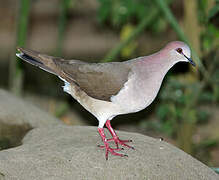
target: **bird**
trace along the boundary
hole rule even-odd
[[[179,41],[173,41],[166,44],[162,49],[155,53],[147,56],[144,56],[121,62],[91,63],[79,60],[66,60],[62,58],[50,56],[31,50],[19,47],[17,48],[18,52],[16,55],[23,60],[59,77],[64,83],[63,90],[71,95],[76,100],[99,121],[98,130],[99,134],[101,137],[103,145],[98,146],[102,149],[105,149],[105,157],[108,161],[108,154],[122,157],[126,157],[126,154],[120,153],[124,146],[125,147],[133,149],[135,148],[128,144],[133,140],[121,140],[111,125],[111,120],[115,117],[119,115],[132,113],[140,111],[149,106],[154,100],[158,93],[165,75],[172,66],[179,62],[188,62],[195,66],[194,62],[191,58],[191,51],[189,47],[186,43]],[[108,139],[105,134],[104,129],[104,124],[109,131],[112,137]],[[116,147],[111,147],[109,144],[110,141],[114,141]]]

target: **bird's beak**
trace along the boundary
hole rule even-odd
[[[184,55],[184,57],[188,59],[189,63],[190,63],[194,66],[196,66],[195,62],[190,58],[188,58],[188,57]]]

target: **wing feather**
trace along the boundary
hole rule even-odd
[[[80,87],[80,89],[87,93],[90,96],[97,99],[108,101],[110,101],[111,96],[115,95],[122,89],[124,85],[128,80],[128,76],[130,72],[130,68],[125,64],[116,62],[110,63],[90,63],[78,62],[74,60],[75,61],[66,61],[61,63],[57,62],[56,63],[62,71],[65,77],[66,75],[67,77],[67,82],[70,79],[76,84]]]
[[[61,58],[49,56],[27,49],[22,48],[18,48],[19,53],[17,53],[17,56],[31,64],[39,67],[44,70],[54,74],[58,76],[63,79],[71,85],[75,85],[79,87],[83,91],[90,96],[94,98],[102,100],[109,101],[111,97],[116,95],[124,86],[124,85],[128,80],[131,69],[127,64],[122,62],[100,63],[87,63],[82,61],[76,60],[65,60]]]

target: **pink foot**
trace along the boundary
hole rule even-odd
[[[110,148],[113,149],[115,151],[121,151],[125,149],[123,148]],[[104,149],[105,149],[105,145],[98,145],[99,148]],[[108,141],[108,140],[107,139],[107,141]]]
[[[132,142],[132,140],[120,140],[113,128],[111,127],[110,120],[107,120],[106,122],[106,126],[111,134],[112,136],[112,138],[107,140],[108,142],[110,141],[114,141],[116,145],[117,149],[119,144],[126,147],[133,149],[135,148],[126,144],[128,142]]]
[[[107,140],[105,135],[104,133],[104,129],[102,128],[98,128],[98,131],[104,143],[104,146],[98,146],[101,148],[105,148],[105,156],[107,161],[108,159],[108,155],[109,151],[112,155],[123,157],[127,157],[127,155],[121,154],[114,151],[121,150],[123,149],[119,148],[113,148],[109,147],[109,145],[108,140]]]
[[[132,140],[120,140],[118,136],[113,136],[113,138],[106,140],[109,142],[110,141],[114,141],[116,145],[117,149],[119,146],[118,147],[119,143],[121,145],[129,148],[134,149],[134,147],[130,146],[127,144],[125,143],[130,142],[132,142]]]

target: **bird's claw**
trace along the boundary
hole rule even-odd
[[[124,148],[110,148],[115,151],[120,151],[124,150]],[[103,145],[97,145],[99,148],[104,149],[106,147]]]
[[[124,147],[130,148],[134,150],[134,147],[130,146],[127,144],[125,143],[130,142],[132,142],[132,140],[121,140],[117,137],[119,136],[116,136],[112,138],[114,141],[118,149],[118,144],[122,145],[120,146],[126,146]]]
[[[117,147],[118,150],[118,144],[119,144],[126,147],[133,149],[135,148],[126,144],[126,143],[131,142],[133,141],[131,140],[120,140],[116,135],[115,137],[108,139],[107,138],[107,142],[114,141]]]
[[[109,152],[113,155],[123,157],[127,157],[129,156],[125,154],[121,154],[114,151],[118,151],[123,150],[123,148],[119,148],[119,143],[122,146],[128,147],[129,148],[134,149],[133,147],[126,144],[127,142],[131,142],[131,140],[120,140],[116,134],[114,133],[116,132],[112,132],[112,136],[114,136],[110,139],[107,139],[104,133],[104,129],[102,128],[98,128],[98,131],[103,141],[104,145],[98,145],[98,147],[102,148],[100,149],[105,149],[105,154],[106,160],[108,160],[108,156]],[[109,143],[110,141],[114,141],[116,146],[116,148],[111,148],[109,145]]]
[[[123,157],[127,157],[129,156],[125,154],[121,154],[114,151],[119,150],[117,149],[116,149],[109,147],[109,146],[108,142],[107,144],[105,144],[104,148],[105,146],[105,156],[107,161],[108,159],[108,155],[109,151],[112,155]],[[119,149],[123,149],[124,148],[119,148]]]

